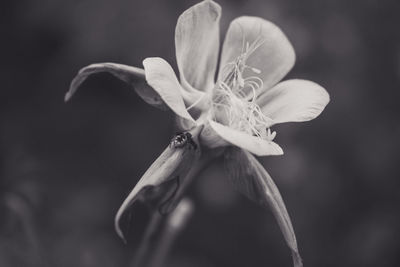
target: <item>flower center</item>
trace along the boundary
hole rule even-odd
[[[250,66],[246,64],[247,59],[256,49],[262,45],[264,41],[260,37],[250,44],[243,45],[241,54],[233,61],[226,64],[222,69],[222,74],[213,91],[212,100],[212,113],[214,120],[235,129],[267,140],[272,141],[276,134],[275,132],[271,133],[269,128],[272,124],[272,120],[263,114],[260,108],[255,102],[260,90],[263,86],[263,81],[256,75],[262,72],[258,69]],[[248,70],[255,75],[246,77],[242,76],[245,70]]]

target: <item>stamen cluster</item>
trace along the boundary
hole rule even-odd
[[[271,133],[269,128],[272,120],[263,114],[260,108],[256,103],[256,99],[263,85],[263,81],[255,75],[244,78],[243,73],[246,69],[257,75],[261,73],[259,69],[246,65],[246,61],[251,54],[259,47],[263,44],[262,38],[258,38],[251,44],[247,43],[243,46],[241,54],[232,62],[227,63],[223,68],[221,78],[217,83],[213,91],[212,104],[214,120],[235,129],[267,140],[272,141],[276,134],[275,132]]]

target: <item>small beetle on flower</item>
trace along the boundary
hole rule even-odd
[[[322,87],[311,81],[295,79],[279,82],[293,67],[295,60],[295,54],[292,46],[282,31],[273,23],[257,17],[239,17],[230,24],[224,41],[216,82],[214,78],[216,73],[219,50],[219,22],[222,8],[213,1],[205,0],[186,10],[178,19],[175,34],[176,55],[180,79],[177,78],[172,68],[164,59],[157,57],[146,58],[143,62],[144,69],[113,63],[100,63],[90,65],[82,69],[74,79],[66,96],[67,101],[89,75],[100,72],[107,72],[132,85],[136,92],[148,103],[159,108],[172,110],[176,116],[177,125],[183,133],[176,136],[167,148],[143,176],[124,202],[117,214],[115,221],[118,234],[123,237],[119,221],[125,210],[147,189],[158,187],[172,179],[195,176],[213,157],[222,155],[231,181],[236,189],[261,205],[268,205],[273,211],[287,243],[291,250],[295,266],[302,266],[296,239],[292,225],[279,191],[269,175],[253,155],[262,156],[283,154],[283,150],[273,140],[277,133],[270,130],[273,125],[286,122],[298,122],[311,120],[318,116],[329,102],[329,95]],[[182,195],[186,186],[181,186],[168,204],[168,210],[172,209]]]
[[[192,136],[191,133],[187,132],[183,133],[180,133],[176,134],[172,140],[170,144],[170,145],[175,147],[176,148],[186,146],[184,145],[189,144],[194,148],[192,149],[197,149],[197,144],[192,140]]]

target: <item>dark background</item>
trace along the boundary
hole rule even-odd
[[[125,84],[108,74],[95,75],[86,82],[70,103],[64,104],[63,98],[71,80],[80,68],[91,63],[108,61],[140,66],[144,57],[161,56],[175,67],[174,28],[179,14],[197,2],[193,1],[103,0],[19,0],[1,4],[0,81],[0,266],[128,266],[139,240],[131,240],[126,247],[117,236],[113,227],[114,215],[125,197],[143,173],[168,143],[173,133],[173,117],[147,105]],[[281,27],[293,44],[297,54],[297,63],[288,76],[313,80],[324,86],[331,96],[331,101],[320,117],[310,122],[277,126],[277,141],[284,148],[285,156],[260,159],[280,188],[292,219],[305,266],[400,266],[399,204],[400,70],[399,5],[394,1],[362,0],[308,0],[228,1],[219,1],[222,7],[221,36],[225,34],[230,21],[240,15],[256,15],[272,21]],[[191,191],[195,206],[195,212],[186,228],[178,238],[165,266],[291,266],[290,253],[272,215],[232,190],[217,162],[198,178]],[[138,216],[138,227],[146,224],[145,216]]]

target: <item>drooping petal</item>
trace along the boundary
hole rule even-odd
[[[143,69],[138,68],[121,64],[113,63],[95,63],[97,64],[92,64],[81,69],[77,75],[72,81],[69,90],[65,96],[65,101],[69,100],[77,90],[79,87],[90,75],[102,72],[107,72],[111,74],[125,82],[131,85],[139,96],[147,103],[162,109],[168,109],[164,102],[161,98],[159,94],[151,87],[147,83],[145,79],[145,74]]]
[[[294,79],[282,82],[265,92],[257,98],[257,103],[265,115],[273,119],[274,123],[293,122],[298,122],[311,120],[317,117],[323,110],[328,103],[330,99],[329,95],[323,87],[313,82],[305,80]]]
[[[178,115],[184,118],[194,122],[193,118],[190,115],[187,110],[181,93],[182,89],[172,68],[164,59],[156,57],[151,58],[146,58],[143,62],[144,67],[145,71],[146,80],[150,86],[156,90],[161,97],[168,106]]]
[[[186,10],[178,19],[175,32],[175,39],[177,63],[180,73],[181,84],[187,89],[193,88],[205,91],[213,87],[219,49],[219,21],[221,13],[221,8],[217,3],[207,0],[199,3]]]
[[[258,76],[263,82],[263,88],[268,89],[282,79],[289,71],[293,67],[295,60],[295,55],[294,50],[288,39],[280,29],[274,24],[261,18],[245,16],[236,19],[232,21],[229,27],[223,46],[219,75],[220,79],[226,65],[233,62],[246,51],[254,49],[246,61],[246,65],[255,69],[246,68],[243,74],[244,78],[251,76]]]
[[[200,152],[196,144],[189,142],[181,142],[183,138],[174,139],[171,143],[150,167],[141,178],[120,207],[115,218],[115,227],[116,231],[123,240],[124,236],[120,226],[120,220],[125,212],[136,200],[140,199],[144,201],[150,201],[150,199],[157,199],[157,208],[161,211],[170,211],[171,207],[175,207],[177,201],[173,193],[180,189],[179,188],[180,179],[185,179],[186,175],[200,156]],[[173,186],[174,184],[168,183],[172,180],[177,180],[177,186]],[[162,189],[162,185],[166,185]]]
[[[209,123],[212,129],[225,140],[232,144],[248,151],[258,156],[277,155],[282,155],[283,151],[278,144],[272,141],[268,141],[248,134],[237,130],[232,129],[215,121],[209,120]]]
[[[282,198],[277,187],[270,176],[254,156],[247,152],[238,148],[230,147],[225,152],[225,162],[226,170],[228,171],[230,180],[236,189],[247,197],[263,206],[269,207],[272,211],[284,236],[286,242],[292,252],[292,256],[295,267],[299,267],[303,266],[301,258],[298,249],[295,233],[289,216]]]

